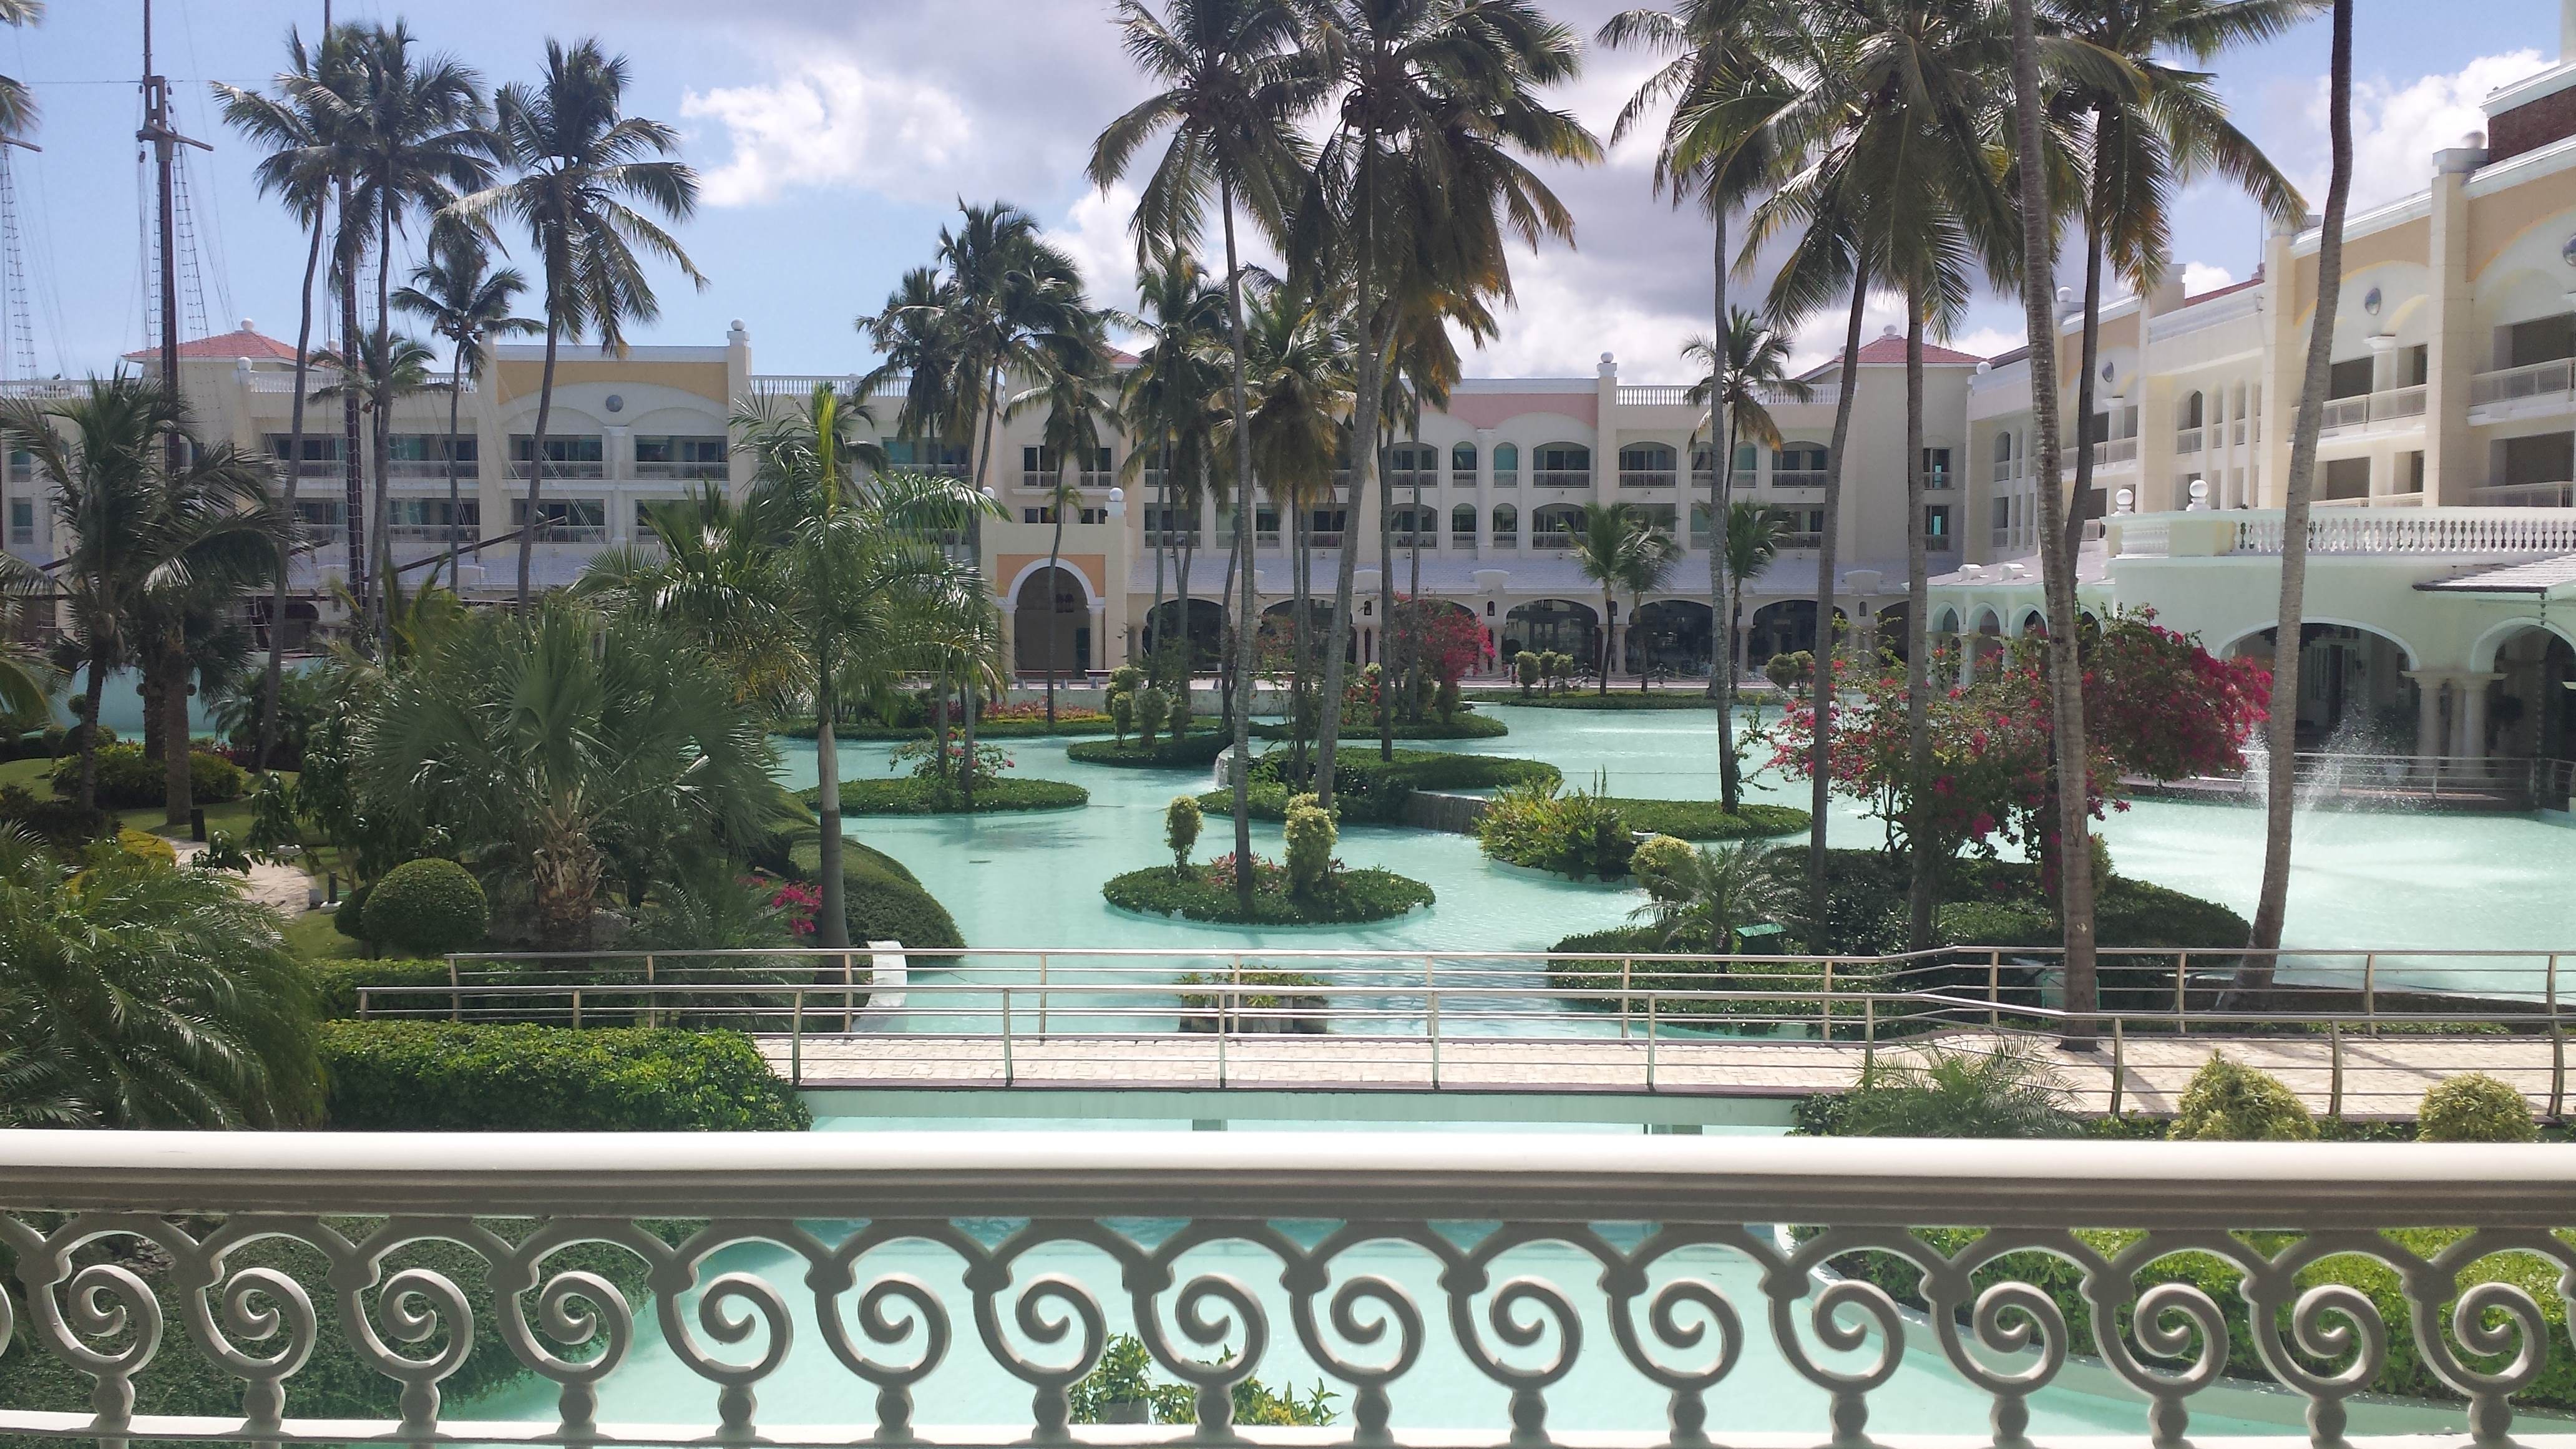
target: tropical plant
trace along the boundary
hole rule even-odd
[[[1166,842],[1173,855],[1175,876],[1184,874],[1189,870],[1190,856],[1202,830],[1203,816],[1195,796],[1180,795],[1173,797],[1166,810]]]
[[[463,226],[448,223],[433,226],[429,261],[414,270],[410,283],[392,294],[391,305],[420,319],[433,334],[446,340],[451,352],[448,388],[450,403],[447,436],[441,447],[448,493],[447,541],[451,567],[458,566],[462,539],[461,489],[458,450],[461,398],[467,380],[481,381],[490,358],[490,345],[499,338],[542,333],[545,324],[511,313],[517,297],[529,284],[516,268],[489,269],[487,249],[482,239]]]
[[[1185,250],[1165,249],[1141,272],[1142,323],[1149,338],[1119,382],[1118,411],[1125,433],[1139,441],[1122,467],[1121,477],[1132,484],[1150,466],[1155,478],[1155,504],[1165,533],[1155,546],[1155,581],[1152,613],[1155,653],[1161,656],[1176,634],[1180,645],[1178,680],[1185,681],[1194,671],[1190,626],[1191,570],[1199,530],[1174,526],[1179,519],[1197,520],[1212,507],[1215,432],[1225,375],[1221,358],[1226,322],[1226,293]],[[1165,610],[1165,561],[1174,563],[1178,599],[1168,615]]]
[[[1631,597],[1632,613],[1645,594],[1662,588],[1680,559],[1678,545],[1633,503],[1584,503],[1569,540],[1570,556],[1583,576],[1601,588],[1604,607],[1599,651],[1600,693],[1606,696],[1612,667],[1610,619],[1615,615],[1615,594],[1624,591]]]
[[[397,576],[388,546],[389,490],[381,471],[389,468],[391,431],[395,411],[403,399],[447,385],[437,379],[432,353],[416,339],[375,329],[359,338],[354,356],[326,350],[314,359],[318,365],[339,372],[341,380],[316,390],[317,399],[354,395],[371,424],[370,432],[379,471],[369,512],[369,555],[374,561],[375,580],[351,579],[361,607],[355,616],[364,620],[380,651],[386,646],[390,593]]]
[[[32,132],[39,114],[39,108],[27,84],[14,77],[0,76],[0,137],[21,137]],[[37,23],[44,14],[45,0],[0,0],[0,24],[21,27]]]
[[[436,957],[473,947],[482,940],[491,922],[486,894],[468,871],[456,862],[433,856],[400,864],[376,883],[365,905],[363,927],[369,937],[412,957]]]
[[[21,398],[0,402],[0,444],[26,453],[51,497],[61,558],[52,575],[67,601],[71,635],[87,671],[81,718],[96,721],[109,672],[146,665],[160,673],[168,819],[183,824],[190,813],[188,692],[184,685],[187,618],[208,599],[269,581],[278,563],[282,518],[270,506],[267,462],[193,437],[186,405],[154,381],[121,376],[92,382],[71,397],[50,401]],[[78,802],[85,808],[96,806],[97,730],[81,730]]]
[[[1284,242],[1309,148],[1298,130],[1324,93],[1296,53],[1303,16],[1288,0],[1167,0],[1159,16],[1144,0],[1120,0],[1117,16],[1129,58],[1157,90],[1107,126],[1096,140],[1087,176],[1103,189],[1121,180],[1139,149],[1164,129],[1173,133],[1141,194],[1133,225],[1140,255],[1191,250],[1202,242],[1212,192],[1223,238],[1230,360],[1230,412],[1237,421],[1249,417],[1248,348],[1237,208],[1273,243]],[[1236,425],[1231,432],[1235,510],[1232,697],[1234,876],[1237,915],[1252,919],[1256,884],[1249,809],[1250,706],[1260,623],[1254,569],[1255,474],[1250,429]]]
[[[1102,424],[1110,411],[1103,392],[1110,382],[1109,356],[1101,313],[1088,312],[1074,321],[1062,345],[1047,349],[1040,357],[1045,369],[1038,385],[1012,399],[1002,413],[1006,420],[1038,405],[1047,409],[1041,431],[1041,458],[1053,457],[1056,470],[1044,504],[1052,523],[1048,561],[1050,582],[1058,576],[1067,513],[1079,513],[1086,500],[1073,474],[1078,464],[1087,464],[1101,449]],[[1046,719],[1051,730],[1056,723],[1057,653],[1053,634],[1047,640],[1045,678]]]
[[[1692,404],[1709,409],[1712,457],[1710,515],[1711,619],[1726,623],[1711,677],[1710,694],[1725,722],[1729,742],[1720,759],[1721,800],[1730,812],[1741,803],[1741,772],[1733,742],[1738,616],[1746,563],[1758,575],[1777,553],[1777,523],[1761,525],[1761,538],[1740,548],[1735,539],[1739,525],[1774,517],[1765,510],[1731,500],[1739,439],[1755,447],[1778,448],[1784,440],[1767,407],[1772,400],[1811,401],[1813,386],[1787,375],[1791,341],[1753,314],[1739,309],[1727,314],[1722,340],[1698,337],[1684,345],[1684,358],[1706,364],[1709,376],[1689,389]],[[1723,228],[1720,224],[1720,276],[1723,289]]]
[[[290,1126],[312,1122],[321,1103],[321,1075],[315,1053],[315,1014],[306,974],[285,949],[273,917],[217,872],[179,870],[102,843],[72,866],[25,834],[0,829],[0,1043],[0,1124],[144,1128]]]
[[[453,208],[459,219],[483,227],[502,214],[521,224],[541,258],[545,312],[545,352],[527,467],[528,483],[517,561],[517,604],[527,611],[559,346],[595,332],[603,350],[624,354],[627,323],[655,321],[660,307],[642,260],[645,255],[675,266],[701,289],[707,283],[678,243],[648,212],[676,221],[693,214],[697,197],[696,172],[675,158],[679,134],[665,123],[623,114],[629,71],[624,57],[609,57],[594,38],[568,47],[550,39],[543,81],[503,86],[495,98],[490,148],[511,179],[464,197]]]
[[[2318,1134],[2313,1117],[2299,1097],[2277,1077],[2214,1052],[2208,1061],[2193,1075],[2179,1101],[2169,1135],[2176,1141],[2313,1141]]]
[[[798,703],[807,678],[806,663],[788,598],[790,583],[767,520],[720,484],[707,483],[679,499],[646,506],[642,518],[651,546],[617,545],[597,553],[574,584],[573,592],[615,613],[650,618],[682,630],[699,642],[731,678],[734,697],[781,712]]]
[[[1778,919],[1793,906],[1793,895],[1782,874],[1781,848],[1757,840],[1694,849],[1663,835],[1639,844],[1629,867],[1648,893],[1650,903],[1633,914],[1657,927],[1665,949],[1694,949],[1729,955],[1742,949],[1742,931],[1748,925]],[[1661,843],[1683,847],[1648,849]]]
[[[1303,44],[1308,68],[1335,89],[1334,124],[1318,150],[1290,256],[1292,271],[1323,279],[1350,298],[1348,313],[1358,340],[1350,502],[1363,504],[1374,480],[1380,517],[1393,507],[1379,458],[1382,416],[1401,338],[1437,332],[1436,317],[1478,332],[1488,326],[1487,304],[1512,297],[1507,241],[1514,236],[1534,247],[1548,236],[1572,243],[1573,218],[1526,160],[1580,164],[1599,159],[1600,146],[1571,114],[1548,106],[1545,89],[1575,78],[1581,61],[1577,36],[1528,0],[1423,3],[1419,0],[1307,0]],[[1358,548],[1341,548],[1325,652],[1315,788],[1326,807],[1332,799]],[[1392,572],[1381,567],[1381,614],[1392,606]]]
[[[359,782],[380,808],[406,813],[440,831],[486,879],[527,884],[539,937],[552,948],[587,945],[597,896],[616,856],[672,859],[746,845],[774,827],[781,796],[768,776],[775,759],[758,716],[739,705],[714,662],[677,632],[638,621],[602,621],[577,601],[549,595],[529,619],[482,615],[415,666],[389,674],[357,740]]]
[[[2295,765],[2309,521],[2314,501],[2318,454],[2343,274],[2343,245],[2354,163],[2351,58],[2354,16],[2353,0],[2333,0],[2329,71],[2330,175],[2317,260],[2313,315],[2284,484],[2280,581],[2269,719],[2265,854],[2248,953],[2221,1005],[2240,1006],[2246,994],[2270,986],[2286,913],[2295,803]]]
[[[2016,1038],[1985,1050],[1956,1050],[1934,1047],[1917,1052],[1876,1054],[1865,1064],[1859,1080],[1839,1103],[1835,1126],[1839,1135],[1926,1138],[2060,1138],[2080,1135],[2070,1094],[2037,1046]]]
[[[314,309],[314,285],[332,216],[334,194],[345,189],[354,169],[355,110],[360,76],[352,60],[351,29],[327,29],[319,45],[308,49],[299,32],[288,33],[289,66],[273,79],[273,97],[218,82],[214,88],[230,125],[269,150],[254,169],[260,191],[277,198],[310,234],[301,288],[287,451],[282,472],[280,515],[293,527],[303,460]],[[269,609],[269,644],[254,762],[264,771],[277,737],[277,703],[281,687],[290,556],[296,537],[283,535]]]
[[[2418,1113],[2418,1140],[2430,1142],[2530,1142],[2538,1139],[2538,1129],[2531,1106],[2519,1089],[2491,1074],[2468,1072],[2446,1078],[2425,1092]]]

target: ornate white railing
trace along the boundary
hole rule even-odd
[[[2472,407],[2550,397],[2576,400],[2576,359],[2560,359],[2521,367],[2480,374],[2472,379],[2470,399]]]
[[[76,1439],[549,1444],[1442,1444],[1703,1446],[1728,1435],[1732,1409],[1821,1393],[1816,1424],[1763,1443],[1907,1443],[1935,1417],[1903,1384],[1949,1376],[1990,1401],[1991,1443],[2025,1446],[2075,1347],[2069,1309],[2096,1326],[2097,1378],[2135,1396],[2152,1443],[2182,1445],[2195,1409],[2219,1412],[2231,1348],[2248,1353],[2304,1404],[2309,1441],[2339,1446],[2383,1412],[2349,1402],[2376,1382],[2403,1334],[2472,1432],[2422,1443],[2513,1443],[2516,1402],[2561,1352],[2531,1288],[2461,1275],[2497,1253],[2572,1275],[2576,1153],[2543,1147],[1255,1134],[394,1135],[18,1132],[0,1134],[0,1241],[15,1258],[25,1343],[95,1384],[86,1404],[0,1404],[0,1433]],[[1076,1387],[1123,1330],[1193,1399],[1198,1429],[1072,1425]],[[1300,1386],[1319,1376],[1346,1417],[1333,1430],[1237,1428],[1233,1387],[1255,1376]],[[454,1416],[441,1390],[477,1354],[498,1354],[553,1397],[530,1418]],[[242,1385],[237,1403],[138,1413],[156,1361],[190,1354]],[[704,1412],[679,1422],[615,1418],[636,1376],[702,1383]],[[2179,1252],[2217,1260],[2243,1301],[2233,1329],[2216,1280],[2156,1281]],[[2386,1263],[2385,1299],[2310,1272],[2335,1254]],[[831,1422],[800,1422],[762,1400],[821,1375]],[[1615,1410],[1661,1398],[1663,1431],[1602,1432]],[[1885,1288],[1919,1276],[1920,1338]],[[2459,1230],[2438,1248],[2380,1233],[2426,1223]],[[1924,1225],[1987,1230],[1945,1249],[1905,1230]],[[2026,1277],[2043,1254],[2081,1271],[2050,1286]],[[932,1376],[946,1364],[988,1386],[963,1396]],[[924,1401],[972,1419],[917,1424]],[[436,1267],[403,1257],[416,1244],[441,1248]],[[645,1398],[686,1414],[667,1382]],[[298,1381],[319,1354],[341,1371]]]
[[[2576,482],[2544,482],[2482,486],[2471,489],[2471,495],[2480,505],[2565,508],[2576,508]]]
[[[1690,402],[1691,386],[1684,384],[1620,384],[1617,390],[1617,400],[1620,406],[1685,406]]]
[[[2313,514],[2309,524],[2308,548],[2313,552],[2358,554],[2451,553],[2549,553],[2576,550],[2576,516],[2531,509],[2473,508],[2361,508]],[[2282,548],[2282,515],[2275,509],[2240,514],[2236,526],[2235,553],[2277,554]]]

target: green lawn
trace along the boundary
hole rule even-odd
[[[41,795],[49,793],[49,778],[56,762],[44,759],[28,759],[0,762],[0,788],[16,785]],[[226,831],[238,838],[248,833],[252,818],[251,799],[247,795],[241,800],[204,806],[208,831]],[[184,840],[187,828],[165,829],[164,810],[158,805],[115,811],[121,826]],[[293,772],[279,772],[291,785],[295,778]]]

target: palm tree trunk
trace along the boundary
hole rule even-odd
[[[1735,682],[1736,589],[1726,567],[1731,510],[1731,493],[1736,433],[1732,407],[1726,409],[1723,457],[1713,461],[1710,549],[1712,648],[1711,694],[1716,706],[1721,728],[1720,774],[1722,810],[1730,816],[1739,812],[1741,801],[1741,774],[1736,751]],[[1713,384],[1712,408],[1724,407]],[[1721,242],[1720,274],[1723,279],[1723,247]]]
[[[2102,240],[2098,234],[2098,219],[2109,204],[2109,162],[2097,146],[2085,210],[2086,274],[2083,299],[2077,408],[2078,446],[2075,457],[2073,497],[2059,541],[2072,572],[2078,565],[2096,463],[2091,427],[2096,399],[2104,261]]]
[[[389,285],[393,210],[389,192],[380,205],[375,337],[376,365],[383,370],[374,404],[371,463],[374,474],[372,520],[376,564],[384,582],[372,595],[373,619],[381,659],[389,642],[389,597],[397,577],[390,547],[389,491],[391,413],[394,403],[389,335]]]
[[[1168,624],[1160,624],[1165,596],[1167,550],[1176,558],[1175,534],[1171,526],[1171,479],[1172,457],[1171,447],[1167,436],[1159,445],[1161,464],[1156,492],[1156,515],[1163,524],[1160,538],[1148,540],[1154,556],[1154,586],[1153,605],[1148,615],[1148,635],[1156,635],[1146,644],[1149,658],[1166,642],[1156,631],[1168,632]],[[1156,531],[1150,528],[1146,530],[1149,536]]]
[[[452,580],[461,578],[461,531],[459,522],[461,511],[461,486],[457,460],[454,449],[461,417],[461,392],[465,344],[461,338],[457,343],[451,369],[449,428],[443,442],[449,511],[446,532],[449,546],[447,563]],[[428,582],[434,583],[437,575],[433,568]]]
[[[188,715],[190,692],[182,615],[174,608],[161,641],[161,724],[165,778],[165,828],[185,827],[189,822],[192,808],[191,751],[192,741]]]
[[[283,512],[286,528],[281,537],[277,578],[273,587],[269,622],[270,640],[264,680],[256,765],[263,773],[269,768],[278,733],[283,654],[294,538],[300,528],[297,507],[313,314],[313,283],[318,270],[327,215],[318,203],[300,297],[299,327],[294,370],[294,394],[290,409],[289,455],[283,470]]]
[[[372,602],[375,580],[367,545],[364,476],[361,459],[360,401],[354,364],[360,333],[356,271],[364,250],[364,225],[360,223],[355,244],[343,243],[339,260],[341,291],[342,430],[341,459],[343,480],[344,530],[348,544],[348,586],[359,607],[359,617],[352,621],[364,635],[371,634]],[[341,213],[344,235],[349,224],[347,214],[348,193],[344,184],[341,196]]]
[[[2343,234],[2352,180],[2351,79],[2353,0],[2334,0],[2330,82],[2331,172],[2318,257],[2317,297],[2285,484],[2280,596],[2268,730],[2267,812],[2264,867],[2250,944],[2256,951],[2276,952],[2283,935],[2292,843],[2295,756],[2308,533],[2343,264]],[[2223,1005],[2270,985],[2275,957],[2246,957]]]
[[[1258,607],[1253,553],[1256,515],[1246,374],[1246,339],[1241,274],[1230,177],[1219,177],[1226,261],[1230,337],[1231,389],[1234,419],[1232,434],[1236,466],[1236,520],[1239,597],[1236,610],[1231,795],[1235,843],[1235,889],[1238,913],[1251,919],[1255,883],[1249,813],[1249,728]]]
[[[91,656],[86,667],[84,720],[80,730],[80,767],[77,799],[84,813],[95,811],[97,807],[97,758],[106,670],[102,667],[93,637]]]
[[[1354,310],[1366,350],[1360,359],[1351,439],[1354,475],[1347,499],[1342,500],[1344,520],[1318,719],[1318,754],[1314,780],[1318,806],[1329,811],[1333,804],[1334,774],[1347,655],[1342,643],[1351,633],[1356,551],[1352,522],[1373,481],[1380,480],[1377,436],[1383,399],[1384,362],[1394,325],[1390,317],[1383,339],[1371,303],[1370,284],[1374,277],[1374,172],[1375,132],[1364,133],[1357,206],[1361,208],[1361,238],[1355,273],[1358,280]],[[1381,482],[1378,495],[1382,524],[1391,502]],[[1381,544],[1381,586],[1386,582],[1384,548]]]
[[[2023,228],[2022,283],[2037,453],[2040,553],[2049,624],[2047,652],[2055,763],[2060,780],[2085,780],[2088,758],[2082,684],[2076,646],[2076,578],[2071,551],[2044,546],[2061,536],[2071,512],[2057,486],[2062,464],[2058,388],[2058,339],[2053,290],[2054,240],[2051,228],[2032,224]],[[2055,825],[2061,851],[2059,902],[2063,930],[2064,1006],[2070,1014],[2062,1040],[2070,1048],[2091,1049],[2095,1030],[2087,1014],[2097,1005],[2094,898],[2084,789],[2059,790]],[[2051,217],[2045,168],[2034,161],[2043,154],[2043,123],[2032,0],[2011,0],[2013,82],[2018,140],[2020,209],[2025,218]]]
[[[819,835],[817,886],[820,898],[816,919],[816,945],[828,948],[845,948],[851,945],[843,871],[844,849],[837,750],[833,717],[838,701],[825,653],[818,652],[816,757],[818,785],[817,812]],[[827,650],[828,636],[817,644]]]
[[[1932,765],[1928,702],[1928,663],[1923,624],[1928,607],[1927,537],[1925,533],[1924,300],[1919,282],[1907,289],[1906,389],[1907,615],[1905,626],[1909,790],[1916,805],[1907,827],[1910,859],[1908,950],[1930,949],[1938,900],[1938,875],[1942,866],[1926,823]]]
[[[1860,347],[1868,285],[1867,269],[1856,261],[1844,349],[1842,353],[1837,408],[1825,484],[1823,517],[1819,541],[1813,650],[1811,758],[1810,925],[1817,938],[1807,943],[1810,950],[1824,949],[1829,893],[1827,866],[1831,735],[1834,700],[1834,610],[1840,494],[1854,404],[1858,390],[1857,355]]]
[[[960,668],[961,749],[960,790],[967,811],[972,812],[975,775],[976,730],[980,711],[976,663],[968,658]],[[976,490],[981,495],[988,479],[997,416],[1000,363],[997,358],[986,373],[986,385],[981,407],[983,414],[981,454],[976,461]],[[968,546],[970,566],[982,588],[981,507],[968,514]],[[1049,661],[1052,668],[1053,640],[1049,640]],[[1051,595],[1049,619],[1053,619]]]
[[[519,529],[516,596],[518,613],[525,616],[530,606],[533,544],[540,522],[539,509],[544,468],[544,455],[553,391],[561,325],[560,309],[550,296],[538,411],[533,431],[525,504],[525,517]]]
[[[1602,698],[1607,697],[1611,665],[1612,641],[1615,633],[1613,593],[1605,584],[1603,596],[1604,606],[1600,631],[1600,640],[1597,652],[1599,674],[1597,694]]]
[[[1051,511],[1054,519],[1049,558],[1049,631],[1046,666],[1046,714],[1048,730],[1052,734],[1057,720],[1056,701],[1057,663],[1055,652],[1058,636],[1055,620],[1056,581],[1064,524],[1063,516],[1066,498],[1065,457],[1060,454],[1055,506]],[[967,761],[970,775],[973,761]]]

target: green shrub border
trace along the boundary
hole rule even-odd
[[[1103,883],[1102,892],[1112,905],[1142,914],[1230,924],[1301,926],[1365,923],[1390,919],[1435,903],[1435,891],[1423,882],[1377,868],[1345,869],[1334,874],[1332,889],[1307,899],[1266,891],[1255,894],[1253,916],[1248,920],[1237,912],[1233,889],[1211,883],[1202,876],[1176,876],[1168,864],[1125,873]]]
[[[334,1021],[321,1028],[320,1049],[329,1085],[326,1115],[333,1129],[351,1131],[804,1131],[812,1116],[792,1089],[771,1068],[748,1037],[737,1032],[639,1028],[581,1029],[404,1021]]]
[[[1666,800],[1625,797],[1602,797],[1631,829],[1697,842],[1722,841],[1780,836],[1808,831],[1812,818],[1808,811],[1795,807],[1744,801],[1732,816],[1715,801]]]
[[[1212,765],[1220,754],[1231,745],[1231,735],[1219,730],[1200,730],[1183,737],[1180,741],[1162,740],[1149,752],[1132,741],[1094,739],[1077,741],[1067,747],[1068,758],[1080,763],[1131,768],[1204,768]]]
[[[1114,727],[1106,714],[1067,710],[1061,711],[1056,727],[1050,730],[1043,719],[1004,719],[979,721],[975,730],[978,741],[1001,739],[1072,738],[1110,735]],[[900,726],[844,722],[834,728],[836,741],[873,742],[897,742],[929,738],[933,732],[927,724]],[[778,737],[813,741],[819,732],[812,718],[790,718],[772,723],[768,732]],[[952,721],[952,738],[962,735],[959,726]]]
[[[1571,690],[1551,695],[1535,692],[1525,699],[1517,689],[1478,689],[1465,693],[1465,701],[1479,706],[1502,705],[1523,707],[1607,711],[1714,709],[1714,703],[1701,693],[1664,690],[1641,693],[1632,688],[1624,691],[1614,688],[1606,697],[1590,690]]]
[[[846,815],[923,815],[1068,810],[1087,806],[1091,794],[1085,787],[1047,779],[1010,776],[979,784],[970,810],[949,787],[916,778],[845,780],[840,785],[841,810]],[[800,792],[800,798],[809,806],[819,805],[821,790],[817,787]]]
[[[1509,725],[1491,715],[1462,711],[1446,724],[1435,718],[1414,722],[1398,722],[1392,736],[1399,741],[1424,741],[1501,738],[1510,734]],[[1250,733],[1256,738],[1269,741],[1290,739],[1289,727],[1283,723],[1254,723]],[[1375,725],[1346,722],[1345,743],[1374,741],[1379,737]]]

